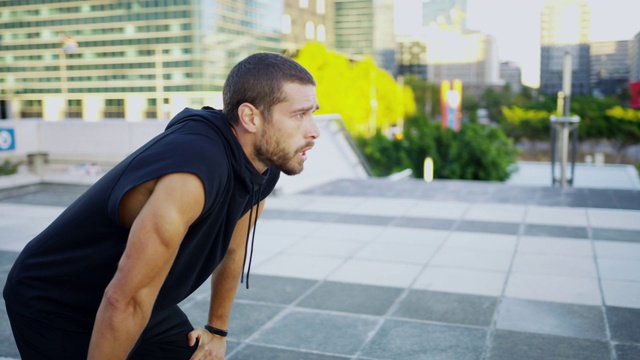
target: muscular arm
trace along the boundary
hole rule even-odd
[[[249,224],[249,212],[238,221],[231,239],[229,248],[223,260],[213,273],[212,281],[210,306],[208,324],[217,328],[224,329],[228,329],[229,316],[239,281],[241,275],[247,237],[247,232]],[[264,199],[260,204],[257,215],[254,206],[254,215],[259,217],[262,211],[265,201]]]
[[[249,212],[238,221],[234,230],[228,250],[222,261],[213,272],[211,286],[211,294],[209,316],[207,323],[212,326],[224,330],[228,329],[229,323],[229,317],[242,271],[249,220]],[[192,359],[202,356],[208,356],[214,359],[224,359],[226,344],[225,339],[218,336],[209,334],[206,330],[196,329],[188,335],[192,346],[199,339],[200,344]],[[260,203],[258,214],[254,208],[254,217],[260,215],[264,206],[265,200]]]
[[[120,210],[129,215],[121,216],[122,223],[132,223],[126,248],[118,266],[116,274],[106,289],[96,317],[88,356],[90,360],[107,359],[125,359],[148,321],[157,295],[169,271],[188,228],[204,209],[204,191],[201,181],[195,175],[186,173],[175,173],[160,178],[150,191],[145,195],[134,197],[131,205]],[[127,216],[135,221],[127,221]]]

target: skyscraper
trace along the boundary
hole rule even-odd
[[[590,86],[590,68],[589,45],[590,12],[585,0],[547,0],[541,16],[541,65],[540,92],[544,94],[555,94],[562,89],[562,76],[564,55],[567,51],[571,55],[572,63],[572,95],[586,95],[591,93]]]
[[[256,51],[281,51],[280,43],[283,3],[263,0],[153,0],[94,2],[83,1],[13,0],[0,0],[0,30],[2,45],[0,49],[0,99],[3,118],[43,117],[50,120],[72,117],[94,120],[106,118],[125,118],[131,121],[154,117],[167,118],[185,106],[220,105],[220,91],[228,71],[237,61]]]
[[[622,91],[628,87],[630,76],[630,63],[629,48],[632,41],[608,41],[606,42],[594,42],[590,44],[591,87],[592,91],[595,95],[614,95]]]
[[[334,18],[334,7],[333,0],[284,0],[284,13],[282,17],[282,45],[285,50],[293,53],[300,48],[307,42],[314,41],[322,43],[328,48],[333,48],[335,43]]]
[[[373,0],[335,0],[335,46],[336,50],[350,56],[374,55],[374,15]]]

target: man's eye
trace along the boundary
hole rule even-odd
[[[296,114],[296,117],[299,119],[303,119],[304,117],[304,113],[298,113],[300,114]]]

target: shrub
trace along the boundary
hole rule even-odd
[[[370,138],[358,138],[357,140],[375,175],[387,175],[410,167],[415,177],[421,178],[424,173],[424,158],[431,157],[434,163],[434,178],[497,181],[505,181],[515,169],[517,150],[510,138],[499,128],[478,124],[463,124],[459,133],[449,129],[443,130],[439,123],[430,122],[425,116],[413,116],[406,121],[403,140],[391,140],[379,133]]]
[[[7,159],[6,158],[2,164],[0,164],[0,176],[4,175],[8,175],[15,174],[17,171],[18,165],[12,163]]]

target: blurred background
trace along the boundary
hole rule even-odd
[[[560,161],[559,141],[554,141],[551,116],[578,116],[567,166],[621,164],[634,168],[640,161],[640,3],[628,0],[546,0],[524,1],[480,0],[297,0],[266,1],[196,0],[90,1],[0,0],[0,173],[10,174],[39,159],[32,154],[47,154],[42,161],[74,168],[98,165],[107,168],[163,128],[162,124],[185,107],[222,106],[221,91],[227,72],[235,63],[254,52],[267,51],[288,55],[308,68],[317,80],[320,114],[335,114],[355,148],[367,162],[371,176],[388,176],[402,172],[418,178],[425,177],[424,158],[432,158],[434,178],[506,181],[522,176],[532,164]],[[95,133],[102,135],[103,142],[92,139],[88,146],[100,149],[95,151],[70,146]],[[570,55],[570,84],[566,83],[566,54]],[[544,184],[551,183],[550,176],[545,175]]]

